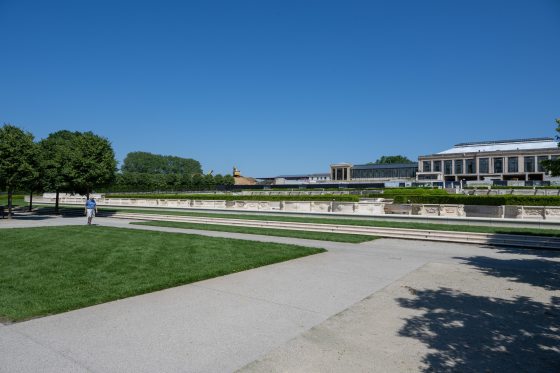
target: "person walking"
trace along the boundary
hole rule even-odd
[[[86,201],[86,205],[85,207],[87,219],[87,225],[91,225],[93,217],[94,217],[97,212],[97,205],[93,197]]]

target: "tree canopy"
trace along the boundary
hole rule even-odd
[[[15,189],[25,187],[26,182],[30,181],[36,177],[34,166],[34,160],[37,156],[37,150],[32,134],[10,124],[6,124],[0,128],[0,186],[8,191],[8,217],[11,218],[12,206],[12,195]]]
[[[72,176],[70,180],[70,184],[72,191],[83,195],[87,195],[92,192],[94,188],[108,185],[114,181],[117,168],[117,163],[115,158],[115,154],[110,143],[107,139],[90,132],[77,133],[73,141],[73,153],[69,160],[69,165],[72,172]]]
[[[405,156],[399,155],[394,155],[392,156],[382,156],[373,163],[374,164],[409,164],[414,163],[414,162]]]
[[[126,157],[121,168],[122,172],[131,172],[151,174],[186,174],[190,175],[202,173],[202,169],[199,161],[189,158],[185,158],[174,156],[154,154],[147,152],[130,152]]]
[[[111,145],[107,139],[90,132],[81,133],[81,132],[59,131],[51,134],[39,143],[42,157],[41,166],[44,177],[45,189],[53,191],[63,191],[84,194],[90,193],[94,188],[106,185],[114,181],[116,169],[115,155]]]
[[[75,138],[79,134],[69,131],[63,130],[49,134],[49,136],[39,142],[40,154],[40,162],[43,175],[43,183],[46,190],[57,192],[64,191],[71,191],[71,180],[73,173],[71,166],[70,160],[73,156]]]

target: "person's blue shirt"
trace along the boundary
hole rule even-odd
[[[86,204],[86,208],[89,209],[94,209],[96,206],[96,202],[94,200],[90,199],[91,200],[87,200]]]

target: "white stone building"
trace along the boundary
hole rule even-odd
[[[464,143],[457,144],[453,148],[431,155],[419,156],[417,179],[420,182],[428,182],[484,180],[546,181],[552,179],[542,165],[542,161],[560,157],[560,149],[557,142],[552,138],[537,138]]]

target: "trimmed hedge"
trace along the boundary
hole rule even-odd
[[[359,201],[360,196],[354,195],[324,195],[294,196],[272,195],[261,195],[257,196],[253,195],[238,195],[204,194],[113,194],[109,195],[106,195],[106,198],[122,198],[145,199],[179,199],[202,200],[225,200],[229,201],[236,200],[267,201],[340,201],[355,202]]]
[[[560,189],[560,186],[556,185],[552,186],[535,186],[537,187],[529,186],[498,186],[492,185],[494,186],[490,186],[490,189],[502,189],[506,190],[517,189],[531,190],[536,189],[550,189],[555,190]],[[472,187],[468,186],[463,188],[471,190],[475,189],[482,190],[486,190],[487,188],[483,186]]]
[[[373,198],[380,196],[390,198],[394,196],[399,196],[403,195],[410,196],[420,196],[443,195],[449,195],[445,189],[438,189],[416,188],[391,188],[389,189],[379,189],[380,192],[383,191],[383,193],[371,193],[367,196]]]
[[[443,196],[429,195],[424,196],[402,195],[394,197],[394,203],[399,204],[413,203],[422,204],[452,204],[475,205],[489,205],[493,206],[508,205],[543,206],[560,206],[560,197],[556,196],[533,196],[511,195],[483,196],[450,195]]]

